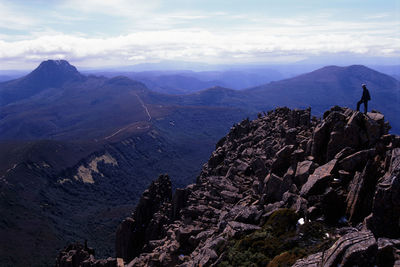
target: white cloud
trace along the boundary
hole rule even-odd
[[[146,31],[106,38],[91,38],[61,34],[55,34],[38,37],[30,40],[16,41],[0,41],[0,60],[4,62],[15,61],[35,61],[48,58],[63,58],[73,61],[80,62],[84,65],[96,59],[97,64],[108,65],[134,64],[140,62],[160,60],[175,60],[221,62],[229,62],[239,58],[245,62],[269,60],[281,57],[285,60],[299,56],[316,55],[326,53],[347,53],[362,54],[368,56],[399,56],[400,46],[400,40],[395,38],[376,38],[374,35],[318,32],[311,35],[297,32],[288,28],[278,30],[265,28],[250,31],[234,32],[220,32],[197,29],[179,30]]]
[[[81,13],[87,13],[92,14],[96,13],[113,16],[117,16],[132,17],[132,18],[140,16],[147,14],[156,8],[160,6],[161,0],[145,0],[147,1],[139,0],[78,0],[64,0],[60,6],[60,8],[64,8],[71,9],[75,10]]]
[[[168,12],[160,12],[161,0],[68,0],[63,0],[54,4],[53,8],[37,19],[31,14],[23,16],[16,6],[0,4],[0,28],[28,30],[26,35],[16,35],[0,34],[0,60],[3,68],[27,64],[49,58],[64,58],[87,66],[91,64],[102,65],[118,65],[163,60],[205,61],[212,63],[279,61],[292,61],[326,53],[349,53],[368,56],[400,57],[399,20],[391,20],[387,12],[357,20],[341,20],[328,13],[324,13],[314,16],[293,16],[286,18],[278,15],[274,17],[262,15],[216,11],[210,12],[191,10],[176,10]],[[120,26],[115,18],[123,18]],[[103,30],[102,26],[106,27],[111,25],[111,29]],[[85,28],[86,22],[89,27]]]
[[[13,6],[7,5],[4,3],[0,2],[0,28],[2,28],[12,30],[25,30],[30,28],[33,27],[38,24],[38,19],[37,19],[32,16],[27,16],[15,7]]]

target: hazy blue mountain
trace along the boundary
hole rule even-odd
[[[335,105],[347,106],[355,109],[357,101],[361,99],[362,91],[361,84],[365,83],[371,94],[372,99],[369,103],[369,110],[376,109],[384,113],[386,117],[391,123],[395,132],[400,132],[400,122],[397,117],[400,111],[400,82],[392,77],[361,65],[354,65],[347,67],[329,66],[297,77],[277,82],[274,82],[247,90],[246,93],[252,95],[255,102],[260,102],[256,99],[264,99],[275,106],[304,107],[311,106],[316,114],[321,114],[325,109]],[[259,103],[254,104],[263,105]]]
[[[398,64],[396,65],[371,65],[371,69],[372,68],[380,72],[384,73],[393,77],[397,79],[398,80],[400,80],[400,65]]]
[[[267,83],[271,81],[275,81],[280,80],[289,76],[285,76],[280,72],[268,67],[266,68],[242,69],[238,68],[229,70],[219,71],[212,71],[185,73],[186,76],[191,76],[204,81],[218,81],[222,82],[218,84],[214,84],[214,86],[221,86],[230,88],[235,89],[243,89]]]
[[[168,94],[188,94],[216,86],[235,89],[239,90],[264,84],[271,81],[276,81],[286,77],[294,76],[287,74],[286,76],[277,71],[270,68],[259,68],[247,69],[235,68],[230,70],[210,71],[205,71],[197,72],[185,70],[165,71],[124,72],[119,71],[113,72],[102,71],[96,72],[87,72],[108,77],[113,77],[122,75],[141,82],[145,84],[150,90],[161,93]]]
[[[85,80],[85,76],[81,75],[74,66],[70,65],[66,60],[49,60],[43,62],[33,71],[29,74],[19,79],[0,83],[0,105],[6,105],[6,104],[30,97],[43,91],[46,89],[51,88],[59,87],[66,83],[80,82]]]

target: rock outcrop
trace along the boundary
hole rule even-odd
[[[264,266],[292,265],[297,266],[392,266],[400,262],[400,198],[400,137],[388,133],[390,126],[384,120],[383,115],[377,112],[363,114],[347,108],[335,107],[325,113],[323,119],[311,118],[311,110],[291,110],[287,108],[279,108],[252,121],[247,119],[232,127],[231,131],[217,143],[215,150],[197,178],[197,182],[177,191],[171,197],[171,184],[167,176],[160,176],[143,195],[133,215],[122,222],[117,231],[116,256],[123,258],[127,266],[227,266],[247,258],[252,258],[251,251],[256,251],[258,264]],[[245,253],[241,254],[240,249],[249,243]],[[262,235],[267,245],[258,240]],[[298,224],[292,224],[299,218]]]
[[[116,235],[116,256],[122,258],[126,261],[129,261],[140,254],[144,245],[150,240],[152,240],[166,233],[163,233],[162,225],[168,222],[168,216],[163,209],[168,209],[164,203],[169,203],[172,198],[171,183],[170,178],[166,175],[160,175],[160,177],[150,185],[148,189],[144,192],[132,216],[124,220],[118,227]]]

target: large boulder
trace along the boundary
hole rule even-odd
[[[286,145],[280,150],[276,153],[276,157],[271,166],[271,172],[281,175],[286,172],[287,169],[290,165],[290,161],[291,155],[294,151],[296,146],[292,145]]]
[[[134,249],[135,245],[135,235],[134,231],[136,224],[134,219],[129,217],[128,217],[119,224],[117,228],[116,235],[116,242],[115,246],[117,256],[124,259],[132,259],[134,255],[133,254]]]
[[[355,153],[346,157],[339,162],[339,168],[346,171],[350,172],[361,171],[365,165],[367,161],[375,155],[375,150],[374,148],[372,149],[362,150]]]
[[[323,258],[323,266],[329,267],[344,266],[342,267],[351,266],[363,266],[367,267],[376,265],[374,263],[376,259],[377,249],[378,247],[376,241],[372,232],[368,231],[361,231],[347,234],[343,236],[338,240],[335,243],[325,254]]]
[[[293,266],[298,267],[314,266],[335,267],[339,266],[344,267],[351,267],[356,266],[371,267],[375,266],[376,258],[377,258],[378,246],[373,234],[369,231],[361,231],[359,232],[351,232],[343,236],[336,241],[333,246],[326,251],[317,253],[309,256],[303,259],[298,260]]]
[[[312,141],[311,154],[319,164],[326,162],[334,158],[337,153],[344,148],[349,147],[353,148],[357,150],[368,147],[369,148],[375,145],[382,135],[388,134],[388,127],[384,122],[383,115],[377,112],[366,115],[346,108],[335,107],[328,111],[324,115],[324,120],[315,128]]]
[[[264,183],[264,188],[263,192],[266,194],[267,202],[272,202],[279,201],[281,200],[284,193],[285,192],[289,189],[289,185],[288,184],[284,182],[283,178],[280,177],[272,173],[266,176]]]
[[[324,119],[315,129],[313,134],[312,143],[311,154],[319,164],[328,161],[327,157],[328,145],[331,139],[331,134],[337,132],[336,129],[342,129],[346,123],[347,119],[345,113],[344,115],[345,109],[338,107],[333,107],[329,112],[324,114]]]
[[[377,186],[372,209],[372,214],[366,219],[366,223],[369,229],[373,231],[375,235],[381,237],[381,236],[393,238],[400,238],[400,148],[396,148],[392,151],[390,167],[383,179]]]
[[[370,214],[372,207],[372,202],[377,181],[377,167],[375,163],[370,159],[366,164],[362,172],[357,172],[354,176],[349,185],[349,190],[346,201],[347,205],[346,213],[350,222],[354,223],[358,223],[362,221],[366,216]]]
[[[312,161],[308,160],[304,160],[306,161],[299,162],[297,165],[297,166],[294,179],[294,183],[299,187],[300,187],[305,183],[307,182],[307,178],[312,174],[317,167],[318,165]]]
[[[327,163],[317,168],[312,175],[310,175],[307,181],[302,187],[300,193],[302,196],[306,196],[314,194],[322,193],[331,179],[332,175],[337,163],[337,159],[333,159]]]

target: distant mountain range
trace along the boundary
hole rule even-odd
[[[252,69],[239,69],[193,72],[195,71],[156,71],[134,72],[126,72],[116,71],[102,72],[104,71],[93,72],[97,75],[102,75],[110,78],[117,76],[125,76],[143,83],[152,91],[168,94],[188,94],[205,89],[216,86],[226,87],[238,90],[248,88],[267,83],[271,81],[277,81],[288,76],[270,68],[256,68]]]
[[[215,144],[229,129],[234,123],[244,118],[278,106],[301,107],[311,106],[314,114],[320,114],[324,110],[334,105],[346,105],[354,108],[361,95],[361,84],[366,82],[372,97],[370,108],[379,109],[390,120],[394,131],[400,132],[400,123],[398,119],[400,86],[398,80],[363,66],[338,67],[330,66],[296,77],[242,90],[229,89],[228,84],[260,84],[259,75],[213,72],[148,75],[141,82],[122,76],[109,78],[102,76],[84,75],[66,61],[49,60],[27,75],[18,79],[0,83],[0,160],[0,210],[7,210],[7,214],[1,214],[0,233],[3,239],[0,250],[0,265],[42,265],[53,261],[55,254],[67,241],[91,238],[101,256],[111,255],[112,240],[106,235],[113,235],[117,223],[132,209],[141,193],[155,176],[168,171],[177,187],[193,182],[189,177],[194,177],[213,149]],[[226,81],[220,85],[200,90],[204,86],[209,86],[220,80]],[[175,90],[179,95],[166,93]],[[10,251],[15,251],[14,257],[10,257]]]

